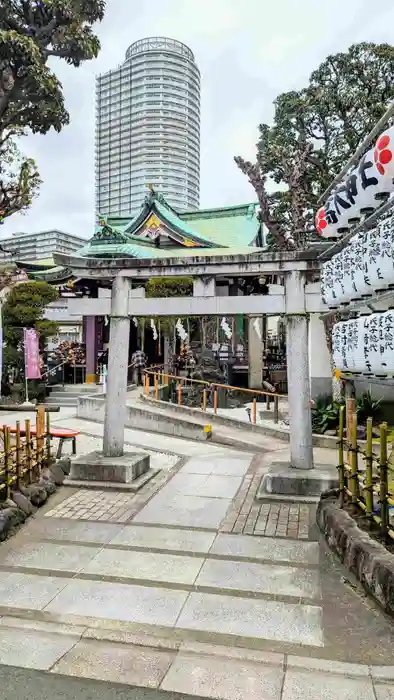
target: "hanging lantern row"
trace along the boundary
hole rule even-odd
[[[361,217],[370,215],[394,189],[394,126],[381,133],[374,146],[364,155],[357,166],[347,176],[344,181],[338,184],[325,203],[317,212],[315,222],[317,232],[325,238],[340,237],[348,231],[352,226],[360,221]]]
[[[394,375],[394,310],[388,310],[360,316],[356,319],[340,322],[334,325],[332,333],[333,360],[335,368],[346,372],[371,376],[384,377]]]
[[[226,337],[226,339],[230,340],[232,337],[232,331],[225,317],[223,317],[221,321],[220,326],[222,329]]]
[[[321,274],[321,292],[323,301],[328,307],[333,309],[347,305],[352,301],[371,296],[378,291],[386,290],[394,286],[394,216],[390,216],[380,222],[377,227],[357,236],[339,253],[323,264]]]

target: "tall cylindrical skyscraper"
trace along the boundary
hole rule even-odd
[[[117,68],[97,77],[96,84],[96,211],[102,215],[126,215],[136,210],[142,203],[149,184],[162,193],[169,203],[177,210],[197,209],[199,205],[200,143],[200,74],[191,50],[181,42],[163,37],[140,39],[127,49],[124,63]]]

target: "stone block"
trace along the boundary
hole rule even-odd
[[[305,497],[316,497],[321,495],[325,490],[338,488],[338,476],[336,468],[330,465],[317,466],[313,469],[303,469],[293,468],[290,464],[282,463],[275,463],[271,465],[269,472],[264,475],[257,493],[257,498],[266,498],[268,494],[292,496]]]
[[[150,459],[149,455],[142,453],[126,453],[119,457],[106,457],[101,453],[96,451],[81,456],[74,460],[71,466],[70,479],[74,481],[112,482],[112,483],[127,484],[135,480],[149,470]]]
[[[11,496],[12,500],[18,508],[22,510],[26,515],[30,515],[34,513],[35,509],[28,498],[24,495],[18,491],[14,491]]]
[[[71,468],[71,459],[68,457],[63,457],[57,461],[57,465],[61,468],[65,475],[69,475]]]

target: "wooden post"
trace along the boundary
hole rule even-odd
[[[213,395],[213,406],[214,412],[216,415],[217,411],[218,399],[217,395],[217,391],[215,388]]]
[[[16,431],[15,435],[16,447],[16,482],[17,488],[19,491],[20,487],[22,478],[22,470],[21,447],[21,440],[20,427],[20,423],[18,420],[16,423]]]
[[[51,440],[50,419],[50,414],[48,410],[46,413],[46,459],[49,461],[51,457]]]
[[[257,411],[256,398],[253,398],[252,405],[252,423],[255,424],[256,424],[256,417]]]
[[[178,393],[178,405],[181,406],[182,404],[182,383],[180,382],[179,381],[177,389]]]
[[[156,372],[154,375],[154,396],[155,400],[158,400],[159,396],[159,382],[158,375]]]
[[[39,405],[37,410],[36,427],[36,468],[37,473],[36,474],[37,478],[40,478],[43,458],[44,451],[45,431],[45,409],[44,405]]]
[[[207,403],[207,393],[206,389],[204,389],[202,395],[202,410],[205,411],[206,411]]]
[[[356,410],[356,402],[354,398],[347,398],[346,401],[346,441],[350,447],[351,442],[352,426],[353,415],[355,414]],[[350,463],[351,461],[351,453],[350,448],[347,453],[347,462]]]
[[[25,452],[26,450],[26,456],[28,479],[28,483],[32,483],[32,472],[33,466],[32,461],[31,438],[30,423],[30,419],[25,419],[25,433],[26,447]]]

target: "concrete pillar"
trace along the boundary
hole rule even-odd
[[[261,335],[263,339],[263,320],[261,316],[248,316],[248,384],[249,388],[260,389],[263,387],[263,344],[255,330],[254,325],[257,318],[258,320]]]
[[[296,270],[287,275],[285,280],[286,302],[286,338],[288,389],[290,443],[290,460],[291,466],[297,469],[314,469],[313,456],[309,372],[308,341],[308,335],[309,317],[305,310],[305,276]]]
[[[105,409],[103,451],[105,457],[118,457],[123,455],[124,441],[124,429],[126,413],[127,376],[130,327],[130,319],[128,315],[129,282],[128,278],[116,277],[113,283],[111,299],[110,334],[109,346],[108,367],[107,388]]]
[[[309,370],[311,398],[314,399],[319,396],[325,394],[331,394],[332,388],[332,374],[330,354],[327,345],[324,324],[318,313],[311,313],[309,323]]]
[[[88,316],[84,318],[85,336],[86,358],[86,374],[85,381],[89,384],[95,384],[97,381],[97,356],[98,332],[96,320],[96,316]]]

